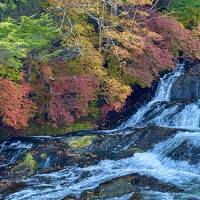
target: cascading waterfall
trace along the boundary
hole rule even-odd
[[[120,128],[140,126],[143,126],[147,124],[154,124],[162,126],[177,127],[198,128],[200,124],[200,101],[189,103],[190,104],[179,103],[168,106],[169,101],[170,103],[171,88],[176,79],[184,73],[184,64],[179,64],[176,70],[164,76],[161,80],[157,90],[154,98],[146,105],[142,107],[126,122],[121,125]],[[153,111],[154,115],[151,116],[147,116],[152,114]]]
[[[152,124],[161,126],[178,127],[182,127],[176,134],[154,146],[154,148],[146,152],[136,153],[132,156],[127,158],[116,160],[103,160],[94,165],[83,167],[76,166],[72,167],[67,167],[63,170],[56,172],[38,174],[25,180],[28,185],[28,187],[6,197],[6,200],[58,200],[70,195],[77,197],[84,191],[95,188],[100,184],[111,179],[136,172],[148,176],[154,177],[164,183],[171,183],[187,192],[179,193],[170,193],[154,191],[147,188],[141,191],[145,200],[187,200],[200,199],[200,156],[197,150],[200,146],[200,132],[191,130],[199,127],[200,113],[200,101],[194,102],[185,105],[181,104],[170,104],[171,87],[178,78],[185,73],[184,65],[180,64],[174,71],[164,76],[161,80],[154,98],[146,105],[139,109],[137,113],[132,116],[128,121],[120,126],[121,132],[127,127],[140,127]],[[124,200],[131,198],[131,192],[120,197],[113,198],[111,199]],[[176,155],[177,150],[179,152],[184,144],[184,153],[180,153]],[[190,157],[195,157],[196,159],[190,162]],[[183,130],[186,126],[188,130]],[[25,148],[30,148],[30,144]]]
[[[122,128],[140,125],[144,125],[143,120],[145,113],[147,113],[153,105],[157,103],[158,102],[170,101],[170,93],[172,85],[177,78],[178,77],[184,73],[184,64],[178,64],[176,70],[175,70],[168,74],[167,74],[162,78],[161,79],[157,90],[155,95],[152,99],[148,104],[143,106],[126,122],[121,125],[120,128]]]

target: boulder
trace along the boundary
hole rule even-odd
[[[116,198],[116,199],[122,197],[126,195],[130,195],[129,199],[136,200],[143,200],[143,196],[141,192],[144,188],[148,188],[148,190],[154,190],[162,192],[166,192],[175,193],[183,192],[183,190],[179,188],[174,185],[165,183],[162,183],[155,178],[149,176],[141,175],[138,173],[134,173],[130,175],[126,175],[118,178],[115,178],[109,181],[103,183],[93,190],[89,190],[83,193],[80,199],[85,200],[89,199],[94,200],[102,200]]]

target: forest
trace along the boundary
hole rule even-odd
[[[200,200],[200,0],[0,0],[0,200]]]
[[[38,134],[58,134],[87,129],[107,128],[116,124],[111,125],[110,121],[112,117],[121,113],[130,98],[134,98],[139,94],[134,90],[139,87],[141,92],[151,88],[162,74],[174,69],[179,59],[184,59],[197,62],[200,58],[200,0],[83,0],[1,0],[0,4],[0,124],[2,134],[15,135],[21,134],[25,135]]]

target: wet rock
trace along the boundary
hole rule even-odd
[[[11,194],[20,190],[26,187],[27,186],[26,183],[22,182],[12,182],[4,181],[0,181],[0,199],[2,199],[7,195]]]
[[[32,175],[35,174],[38,168],[38,164],[37,161],[36,161],[31,153],[27,153],[22,160],[19,160],[15,166],[11,169],[10,174],[14,175],[15,176],[19,175],[19,176],[23,177],[27,177]]]
[[[23,153],[20,154],[15,162],[4,168],[0,168],[1,177],[10,178],[15,178],[19,179],[34,175],[36,173],[42,173],[60,170],[68,166],[78,165],[81,167],[96,164],[101,160],[107,159],[116,160],[123,159],[134,155],[134,153],[140,153],[152,148],[156,144],[175,134],[178,130],[174,129],[154,126],[149,126],[144,128],[128,128],[124,130],[119,130],[112,134],[98,131],[89,131],[81,133],[77,133],[73,135],[60,138],[50,138],[42,139],[40,142],[32,140],[32,147]],[[15,155],[11,154],[10,160]],[[20,137],[16,142],[19,143]],[[24,140],[23,137],[21,143]],[[8,153],[8,147],[6,151]]]
[[[188,161],[188,163],[194,165],[198,165],[200,161],[200,146],[196,146],[191,144],[187,141],[185,140],[175,148],[168,153],[167,156],[174,160],[184,161]]]
[[[124,176],[108,181],[104,183],[100,184],[100,186],[93,190],[86,191],[82,195],[80,199],[84,200],[88,199],[93,200],[103,200],[113,198],[118,198],[128,194],[132,197],[129,199],[138,200],[143,200],[142,194],[141,190],[143,189],[154,190],[162,192],[167,192],[176,193],[183,192],[183,190],[176,187],[176,186],[159,182],[158,180],[152,177],[150,177],[138,174],[139,173],[135,173],[133,174]]]
[[[172,86],[170,94],[170,100],[174,101],[187,102],[192,102],[197,101],[200,97],[200,65],[196,65],[192,67],[189,67],[187,71],[176,80]]]
[[[97,136],[82,136],[77,137],[73,137],[69,139],[68,144],[69,146],[75,149],[78,149],[83,148],[89,146],[93,143],[93,139],[97,138],[95,137]]]
[[[162,113],[167,111],[165,110],[168,110],[169,111],[166,116],[165,116],[168,122],[168,123],[173,120],[174,116],[176,116],[176,114],[180,112],[185,108],[185,104],[182,104],[178,102],[172,102],[164,101],[162,102],[158,102],[153,104],[149,110],[149,111],[145,113],[143,118],[140,123],[142,124],[143,122],[149,124],[147,123],[151,124],[154,119],[159,118],[159,116],[162,116]],[[171,109],[171,113],[170,111]]]
[[[192,76],[192,75],[197,76],[199,76],[200,78],[200,64],[195,64],[197,65],[189,66],[187,69],[187,73]]]

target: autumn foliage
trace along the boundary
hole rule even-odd
[[[26,84],[25,84],[21,86],[17,84],[16,84],[11,81],[4,79],[5,80],[0,80],[0,89],[1,93],[0,98],[0,114],[4,125],[15,128],[16,129],[20,129],[28,127],[28,123],[32,115],[34,109],[34,105],[28,98],[28,94],[30,90],[30,86]]]
[[[166,15],[169,10],[178,9],[181,22],[183,9],[179,5],[180,0],[173,0],[172,8],[168,6],[169,1],[137,0],[111,0],[107,1],[93,0],[47,0],[43,1],[37,0],[41,7],[40,11],[32,16],[21,16],[21,11],[15,19],[7,18],[8,14],[13,18],[17,15],[18,5],[23,2],[7,1],[1,5],[0,12],[2,8],[8,7],[0,25],[0,68],[0,117],[3,125],[18,129],[30,127],[28,123],[33,115],[31,128],[40,127],[71,127],[78,122],[86,122],[93,125],[98,121],[104,121],[109,112],[121,110],[130,95],[134,95],[133,86],[138,85],[142,88],[150,87],[159,77],[161,72],[173,69],[180,56],[191,60],[200,60],[200,29],[196,17],[193,30],[185,29],[191,23],[187,20],[183,25],[175,19]],[[183,12],[197,16],[199,8],[195,8],[192,13]],[[6,2],[13,2],[14,6],[10,9]],[[189,9],[188,0],[183,0],[185,6]],[[164,11],[157,11],[161,7],[169,7]],[[14,9],[14,15],[9,14]]]
[[[147,23],[149,29],[161,35],[162,37],[159,44],[158,45],[163,48],[167,49],[169,51],[177,54],[180,50],[184,52],[186,57],[191,58],[193,58],[200,59],[200,40],[197,38],[195,38],[190,30],[184,28],[184,26],[172,18],[159,15],[156,15],[150,19]]]
[[[53,81],[52,86],[52,93],[49,108],[50,112],[50,116],[54,124],[55,125],[59,123],[60,122],[64,122],[68,124],[70,124],[80,117],[87,116],[88,112],[88,103],[93,100],[94,97],[95,85],[96,87],[95,80],[92,80],[90,76],[75,76],[73,77],[67,77]]]

